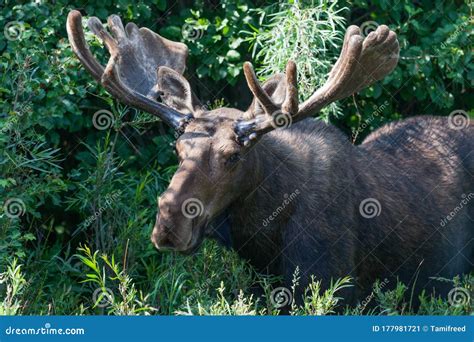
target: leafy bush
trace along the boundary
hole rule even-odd
[[[302,97],[324,81],[324,76],[338,52],[344,26],[372,21],[389,24],[399,35],[402,48],[400,66],[389,77],[350,99],[341,102],[326,114],[357,141],[382,124],[404,116],[429,113],[446,114],[455,109],[472,110],[472,97],[465,96],[473,77],[469,34],[472,29],[469,6],[460,1],[446,3],[422,1],[416,5],[409,1],[368,3],[364,1],[293,1],[270,4],[244,0],[198,1],[184,5],[163,0],[98,2],[58,0],[54,2],[4,2],[0,12],[0,134],[0,298],[4,314],[276,314],[280,311],[270,304],[269,296],[277,280],[257,273],[234,253],[208,240],[196,255],[191,257],[156,252],[148,241],[156,211],[156,198],[165,188],[178,163],[172,147],[173,136],[155,118],[119,104],[90,78],[71,51],[66,36],[65,19],[69,10],[76,8],[103,21],[113,13],[159,32],[168,38],[185,42],[190,48],[187,76],[201,99],[210,107],[222,106],[224,102],[244,109],[250,98],[241,71],[242,62],[254,55],[257,69],[263,78],[283,70],[288,57],[296,59],[299,65]],[[336,292],[347,284],[347,278],[334,283],[334,287],[322,294],[315,278],[300,306],[292,307],[294,314],[330,314],[343,304]],[[376,292],[372,314],[413,314],[409,303],[402,303],[400,295],[405,290],[401,283],[395,290]],[[446,301],[425,295],[419,313],[471,313],[470,303],[456,310]],[[111,123],[103,130],[97,129],[92,116],[99,111],[106,111]],[[87,33],[92,49],[103,62],[107,57],[96,38]],[[472,289],[472,276],[453,285]],[[114,293],[114,300],[106,306],[98,306],[110,292]],[[263,286],[265,296],[257,296],[252,289]],[[346,309],[363,315],[369,312],[360,308]],[[275,31],[281,32],[280,39],[273,39]]]
[[[401,51],[399,64],[395,70],[382,81],[377,83],[350,99],[342,101],[344,117],[336,120],[337,124],[348,132],[358,143],[371,132],[387,122],[415,115],[447,115],[458,108],[473,115],[473,96],[466,96],[469,88],[473,84],[474,78],[470,37],[472,30],[472,2],[456,1],[445,2],[437,1],[424,1],[416,2],[403,0],[395,2],[385,0],[377,1],[353,0],[345,5],[351,8],[349,24],[361,25],[367,33],[380,24],[386,24],[397,33]]]

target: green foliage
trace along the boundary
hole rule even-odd
[[[92,253],[89,247],[85,246],[78,249],[83,255],[77,255],[81,262],[89,268],[92,273],[86,273],[86,279],[82,282],[88,282],[96,287],[93,296],[94,301],[93,308],[101,307],[105,307],[109,315],[135,315],[142,314],[149,315],[155,310],[147,304],[148,296],[144,296],[142,292],[137,290],[129,275],[127,274],[125,269],[121,269],[114,256],[110,259],[105,253],[98,257],[99,251]],[[119,296],[115,296],[114,292],[109,286],[116,287]],[[107,272],[112,273],[107,276]]]
[[[301,102],[313,94],[316,89],[324,84],[326,77],[337,57],[334,52],[339,50],[342,42],[343,25],[345,21],[342,14],[346,8],[338,8],[337,2],[329,2],[324,0],[289,3],[284,2],[275,4],[256,11],[260,17],[260,21],[264,24],[259,28],[251,26],[253,32],[247,32],[249,40],[253,46],[253,55],[261,65],[258,74],[266,79],[273,75],[284,71],[288,60],[292,60],[297,64],[298,76],[298,89]],[[335,104],[322,111],[325,117],[330,113],[337,115],[339,110]]]
[[[195,71],[199,78],[209,78],[215,81],[226,80],[231,86],[235,84],[241,72],[244,59],[248,48],[241,30],[252,24],[254,18],[248,14],[252,4],[249,0],[228,1],[224,0],[213,4],[203,1],[194,2],[194,9],[185,9],[177,16],[170,18],[169,25],[159,31],[160,33],[174,40],[182,40],[188,45],[190,53],[190,69]]]
[[[360,142],[369,133],[387,122],[413,115],[447,115],[458,108],[473,114],[473,96],[467,96],[468,89],[472,86],[474,79],[472,41],[472,2],[464,1],[424,1],[416,2],[404,0],[395,2],[386,0],[376,1],[352,0],[345,5],[351,9],[351,23],[359,25],[368,22],[367,28],[379,24],[386,24],[397,33],[400,44],[400,61],[396,69],[382,81],[375,84],[351,99],[342,101],[344,118],[333,121],[353,135],[353,140]]]
[[[196,255],[191,256],[157,253],[148,241],[156,211],[156,197],[165,189],[178,164],[172,148],[173,136],[156,118],[117,104],[85,71],[71,51],[65,29],[65,19],[69,10],[76,8],[103,21],[113,13],[159,32],[168,38],[185,42],[190,48],[187,75],[199,97],[212,108],[228,105],[243,108],[248,104],[242,98],[242,62],[256,56],[256,66],[263,78],[283,70],[287,59],[292,58],[298,62],[302,98],[324,81],[325,75],[338,53],[344,25],[372,20],[387,24],[400,35],[402,60],[393,74],[351,99],[342,101],[329,112],[345,114],[332,120],[359,141],[372,130],[389,121],[408,115],[433,113],[445,115],[455,109],[472,110],[472,97],[465,96],[473,80],[472,55],[469,42],[472,25],[469,19],[472,10],[462,1],[444,3],[423,1],[416,5],[409,1],[368,3],[364,1],[291,1],[273,5],[246,0],[198,1],[186,6],[165,0],[92,2],[59,0],[52,2],[2,2],[0,17],[0,284],[1,314],[278,314],[279,310],[271,305],[270,294],[278,280],[258,274],[234,252],[227,250],[208,240]],[[341,306],[341,292],[349,283],[343,278],[321,293],[318,279],[313,279],[300,306],[292,305],[293,314],[331,314]],[[357,314],[408,314],[414,312],[403,296],[408,290],[400,283],[394,290],[380,289],[374,291],[375,308],[351,308]],[[468,314],[472,312],[471,304],[455,308],[443,299],[424,294],[419,314]],[[112,124],[105,130],[95,128],[92,117],[99,110],[110,111]],[[88,33],[86,38],[102,62],[108,58],[98,40]],[[472,289],[472,278],[456,280],[452,285]],[[263,286],[265,296],[259,297],[251,292],[257,286]],[[111,294],[108,289],[115,295],[105,308],[98,305]]]
[[[0,285],[4,285],[6,293],[2,294],[3,299],[2,304],[0,307],[0,315],[16,315],[21,314],[22,304],[23,306],[22,297],[23,291],[26,284],[26,281],[21,270],[21,265],[18,265],[17,259],[14,259],[11,264],[7,268],[6,272],[0,274]]]
[[[305,292],[303,299],[303,305],[300,306],[292,305],[291,315],[323,315],[334,314],[337,306],[344,298],[336,296],[336,294],[345,288],[351,287],[351,278],[347,277],[337,280],[333,283],[330,284],[329,288],[324,291],[321,288],[321,282],[316,280],[312,275],[311,282]]]
[[[256,304],[254,303],[253,296],[245,297],[245,296],[242,290],[239,292],[237,298],[232,301],[225,296],[225,288],[222,282],[221,285],[217,290],[217,298],[209,304],[202,304],[200,300],[194,308],[188,303],[186,307],[186,311],[178,311],[177,314],[182,315],[243,315],[252,316],[257,315],[258,311]],[[259,313],[264,314],[264,309]]]

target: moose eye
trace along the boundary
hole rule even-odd
[[[240,153],[235,153],[233,154],[227,159],[226,163],[229,164],[233,164],[240,160]]]

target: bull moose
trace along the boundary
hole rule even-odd
[[[158,212],[151,239],[157,249],[191,253],[200,246],[205,236],[211,235],[216,225],[211,223],[224,212],[227,217],[233,248],[260,270],[281,276],[287,287],[297,266],[300,271],[302,289],[313,274],[326,287],[332,279],[350,275],[356,283],[347,294],[349,299],[360,299],[369,292],[375,279],[398,279],[419,289],[434,288],[440,293],[447,290],[430,276],[449,277],[474,270],[474,126],[467,117],[462,127],[454,126],[449,118],[422,116],[388,124],[369,135],[360,145],[356,146],[336,128],[312,117],[328,104],[354,94],[386,76],[395,68],[399,57],[399,45],[396,34],[383,24],[364,38],[357,26],[350,26],[345,35],[341,55],[333,67],[325,84],[302,103],[298,102],[298,85],[295,62],[289,61],[284,74],[274,75],[261,86],[250,63],[244,63],[243,71],[254,100],[246,111],[230,108],[208,109],[199,102],[183,75],[188,52],[187,45],[166,39],[148,29],[129,23],[124,27],[119,17],[114,14],[108,18],[109,33],[98,19],[93,17],[88,20],[88,27],[106,46],[111,56],[105,69],[92,55],[85,40],[79,11],[70,11],[67,21],[68,36],[73,50],[87,71],[118,100],[130,106],[157,116],[179,134],[176,143],[179,166],[167,189],[158,200]]]

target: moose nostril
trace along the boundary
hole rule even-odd
[[[175,244],[171,238],[170,239],[170,234],[172,234],[172,230],[170,225],[165,224],[161,223],[161,224],[156,225],[152,235],[152,240],[155,245],[158,249],[173,249],[175,248]]]
[[[175,244],[174,243],[169,237],[170,236],[166,236],[166,237],[162,239],[159,243],[159,248],[162,248],[171,249],[175,248]]]

